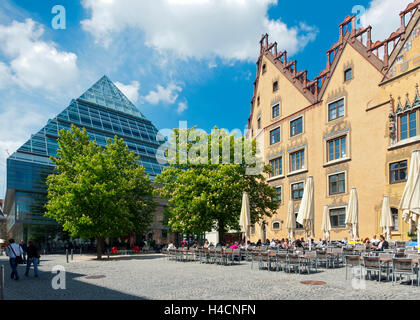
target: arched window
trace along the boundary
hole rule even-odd
[[[273,221],[272,228],[274,230],[280,230],[281,225],[280,222],[276,221],[274,223]]]

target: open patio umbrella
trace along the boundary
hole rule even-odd
[[[350,198],[347,210],[345,223],[350,232],[350,238],[355,242],[358,237],[358,201],[356,188],[352,188],[350,192]]]
[[[331,223],[329,214],[329,210],[328,206],[324,206],[324,211],[323,216],[321,229],[324,235],[324,239],[329,241],[331,228]]]
[[[286,227],[288,231],[288,237],[290,241],[294,241],[295,236],[296,222],[296,217],[295,217],[293,200],[291,200],[289,201],[287,217],[286,222]]]
[[[403,220],[410,225],[413,223],[417,226],[417,241],[418,251],[420,254],[420,217],[419,219],[420,211],[420,150],[413,150],[406,184],[401,201],[400,202],[399,207],[403,212]]]
[[[240,219],[239,223],[241,230],[242,233],[245,233],[245,243],[246,243],[249,237],[249,230],[251,223],[250,213],[249,198],[248,193],[244,192],[243,195],[242,201],[242,205]]]
[[[394,225],[392,218],[392,214],[390,206],[390,201],[388,196],[384,196],[381,215],[380,223],[380,227],[382,228],[384,236],[385,236],[388,241],[391,237],[391,229]]]
[[[313,231],[314,221],[314,206],[313,202],[314,196],[313,181],[313,177],[308,177],[304,190],[304,191],[298,214],[296,221],[304,227],[305,233],[308,238],[313,236],[314,230]]]

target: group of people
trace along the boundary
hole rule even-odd
[[[284,238],[280,240],[276,239],[271,240],[267,239],[264,243],[260,240],[255,243],[241,241],[223,244],[219,243],[215,245],[206,241],[203,246],[204,248],[219,247],[247,250],[249,246],[258,247],[264,246],[268,247],[280,249],[304,248],[310,245],[314,248],[320,249],[325,248],[331,243],[326,240],[320,239],[316,241],[310,238],[306,241],[303,238],[292,241]],[[389,245],[384,236],[382,234],[378,240],[375,234],[372,239],[366,238],[364,241],[365,246],[376,251],[382,251],[389,248]],[[197,241],[190,243],[184,240],[180,247],[183,248],[198,248],[199,246]],[[176,248],[173,242],[169,242],[167,249],[176,249]],[[345,238],[339,242],[345,245],[349,244],[349,239]]]
[[[25,276],[29,277],[29,272],[32,264],[34,268],[34,276],[37,277],[39,276],[38,268],[40,256],[39,251],[35,244],[32,240],[28,242],[28,245],[22,240],[19,244],[15,243],[15,239],[10,239],[5,245],[5,250],[6,254],[9,258],[11,269],[11,279],[19,280],[18,268],[18,264],[26,264],[26,269]]]

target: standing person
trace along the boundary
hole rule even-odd
[[[24,254],[23,253],[21,246],[15,243],[14,239],[10,239],[9,242],[10,243],[6,248],[6,254],[9,258],[10,263],[12,271],[11,275],[11,279],[18,280],[19,280],[19,277],[17,269],[18,264],[16,259],[20,257]]]
[[[25,276],[27,276],[28,278],[30,268],[32,263],[33,263],[34,269],[34,276],[38,278],[38,267],[40,255],[38,250],[33,241],[31,240],[27,249],[27,262]]]
[[[21,240],[20,242],[20,246],[22,249],[23,253],[22,258],[23,258],[23,262],[26,263],[27,257],[27,251],[28,247],[24,241],[25,240]]]

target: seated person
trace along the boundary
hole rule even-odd
[[[167,249],[167,250],[176,249],[176,248],[173,243],[172,241],[170,242],[169,243]]]
[[[378,246],[380,241],[376,238],[376,235],[374,235],[370,241],[371,244],[376,247]]]
[[[383,235],[380,236],[380,241],[378,245],[379,246],[375,246],[375,251],[384,251],[384,250],[389,248],[389,244],[388,243],[385,239]]]

